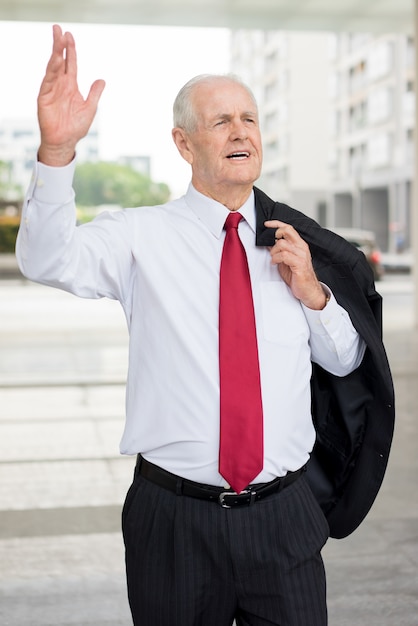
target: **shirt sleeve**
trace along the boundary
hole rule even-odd
[[[310,329],[311,360],[336,376],[344,376],[355,370],[361,363],[366,348],[366,344],[354,327],[346,310],[340,306],[327,286],[321,283],[329,299],[324,309],[318,311],[310,309],[302,304],[302,307]]]
[[[22,217],[16,245],[16,255],[21,272],[31,280],[62,289],[82,297],[91,298],[107,297],[124,301],[124,294],[129,293],[129,280],[132,261],[128,232],[124,211],[105,212],[88,224],[77,226],[76,218],[75,195],[72,186],[75,165],[74,161],[64,167],[50,167],[38,162],[35,167],[22,210]]]

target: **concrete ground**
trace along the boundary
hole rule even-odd
[[[131,623],[125,589],[123,548],[120,530],[120,509],[133,472],[134,459],[119,457],[118,446],[123,424],[127,337],[122,311],[116,303],[84,301],[57,291],[16,279],[0,283],[0,626],[127,626]],[[392,453],[385,481],[372,511],[358,530],[346,540],[330,540],[324,551],[328,580],[329,626],[418,626],[418,540],[417,455],[418,411],[416,400],[418,380],[418,331],[413,329],[410,315],[389,315],[385,324],[385,342],[393,372],[397,397],[397,424]]]

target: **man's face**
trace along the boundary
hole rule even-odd
[[[196,86],[192,94],[192,100],[197,119],[197,127],[195,131],[186,134],[187,149],[185,158],[192,165],[192,182],[198,191],[216,199],[221,194],[230,192],[237,188],[251,187],[260,174],[262,161],[262,146],[257,112],[254,102],[246,89],[237,83],[221,80],[216,82],[204,83]]]

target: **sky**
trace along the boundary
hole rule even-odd
[[[167,183],[175,196],[184,193],[190,178],[190,168],[180,157],[171,138],[173,100],[181,87],[189,78],[201,73],[224,73],[229,71],[229,32],[224,29],[103,25],[82,24],[61,24],[63,30],[70,30],[75,37],[78,55],[79,87],[85,97],[92,82],[99,77],[106,81],[106,87],[100,102],[97,119],[100,136],[100,157],[105,160],[115,159],[122,155],[151,155],[151,174],[154,180]],[[0,122],[12,118],[36,119],[36,99],[52,47],[52,23],[0,22]]]

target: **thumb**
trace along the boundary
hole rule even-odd
[[[99,101],[105,87],[105,81],[101,79],[97,79],[99,80],[94,81],[90,88],[89,94],[88,95],[87,100],[91,106],[97,108]]]

